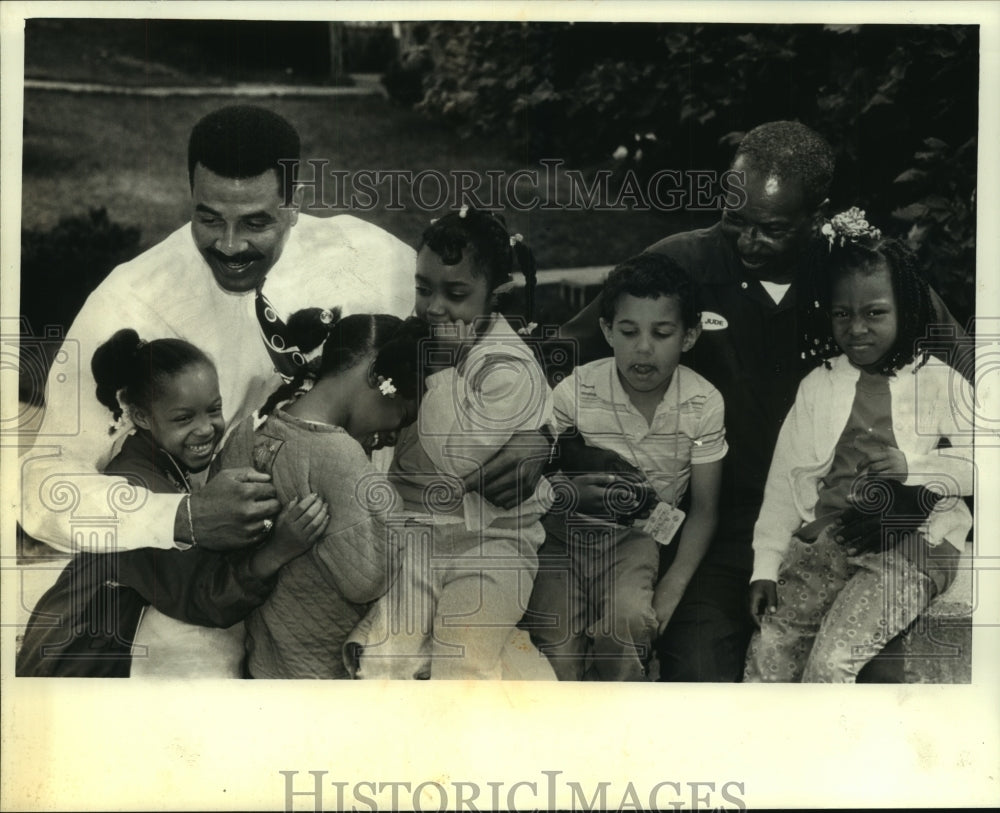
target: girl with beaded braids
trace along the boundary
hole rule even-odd
[[[526,275],[530,319],[535,264],[519,236],[509,234],[500,216],[464,207],[433,222],[423,236],[416,263],[416,315],[428,323],[433,339],[424,355],[427,387],[415,425],[402,433],[389,474],[402,498],[410,532],[400,577],[352,639],[351,657],[357,661],[360,678],[512,678],[517,668],[509,658],[518,647],[535,656],[525,668],[542,668],[545,678],[553,675],[526,635],[515,629],[526,608],[537,569],[537,549],[545,538],[540,519],[551,504],[551,487],[544,479],[518,507],[504,508],[484,498],[480,489],[463,493],[462,480],[482,472],[482,464],[518,432],[539,430],[551,420],[551,394],[541,367],[522,337],[498,311],[498,297],[509,288],[515,258]]]
[[[269,520],[257,546],[223,554],[200,547],[195,523],[190,521],[194,546],[186,549],[91,550],[77,554],[38,604],[30,620],[16,665],[19,676],[127,677],[131,675],[239,677],[243,655],[241,619],[262,602],[273,586],[276,571],[311,545],[326,524],[326,506],[312,494],[305,499],[290,501],[273,526]],[[95,351],[92,362],[97,398],[112,414],[110,434],[124,437],[119,453],[108,463],[103,473],[124,477],[129,485],[159,493],[193,493],[193,475],[205,470],[225,430],[216,368],[202,350],[177,338],[142,341],[133,329],[121,329]],[[133,658],[133,647],[147,655]],[[131,495],[123,490],[121,500],[126,503]]]
[[[961,405],[973,403],[968,381],[942,361],[914,351],[916,338],[924,336],[935,315],[926,283],[917,275],[912,258],[897,241],[885,239],[856,207],[833,218],[822,230],[830,245],[821,294],[832,328],[813,344],[824,363],[804,379],[777,441],[754,534],[754,568],[750,588],[750,610],[759,629],[752,639],[744,673],[746,681],[854,682],[860,670],[897,634],[906,628],[955,575],[950,569],[971,527],[971,515],[960,497],[972,494],[971,422]],[[898,544],[860,553],[841,543],[840,517],[853,506],[872,515],[893,515],[893,521],[882,528],[883,538],[899,537]],[[916,517],[899,507],[915,503]]]
[[[341,653],[344,642],[371,602],[384,593],[397,571],[396,540],[386,526],[399,499],[383,473],[371,462],[372,449],[391,444],[395,433],[415,419],[423,384],[419,368],[418,345],[427,335],[426,324],[415,318],[404,320],[385,314],[356,314],[341,319],[339,309],[308,308],[291,315],[287,331],[301,351],[315,355],[292,382],[280,388],[260,411],[237,425],[219,457],[222,466],[247,466],[269,474],[283,506],[298,493],[316,492],[330,507],[330,521],[314,547],[279,572],[277,585],[268,598],[246,621],[247,668],[251,678],[347,678]]]

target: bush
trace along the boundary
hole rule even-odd
[[[839,153],[831,206],[835,212],[857,204],[886,232],[909,237],[933,283],[961,320],[971,314],[973,301],[976,161],[975,141],[978,120],[979,46],[976,26],[883,26],[644,24],[548,24],[439,22],[431,24],[428,45],[433,65],[424,78],[424,96],[418,108],[453,125],[461,135],[505,134],[513,154],[526,161],[557,157],[576,167],[602,161],[617,152],[641,178],[661,169],[723,169],[744,132],[765,121],[796,118],[823,133]]]

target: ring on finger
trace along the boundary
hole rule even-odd
[[[274,524],[272,520],[268,518],[263,520],[263,531],[265,535],[271,532],[273,528]]]

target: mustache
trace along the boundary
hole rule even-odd
[[[223,263],[230,263],[243,264],[263,259],[263,255],[259,252],[255,251],[247,251],[233,255],[227,255],[214,248],[210,247],[205,250],[209,255]]]

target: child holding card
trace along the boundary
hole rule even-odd
[[[554,390],[554,427],[563,440],[576,433],[588,445],[616,453],[641,475],[628,481],[609,473],[564,474],[553,482],[564,497],[546,519],[546,540],[539,552],[540,567],[532,595],[528,622],[534,642],[547,655],[560,680],[582,680],[589,661],[594,678],[605,680],[645,680],[652,640],[665,629],[714,533],[722,460],[727,451],[722,395],[705,379],[679,363],[680,355],[694,345],[701,331],[694,284],[674,262],[662,255],[642,255],[620,264],[609,276],[603,292],[601,327],[615,355],[579,367]],[[659,579],[660,546],[670,543],[683,522],[672,563]],[[690,505],[686,520],[678,505],[690,482]],[[632,519],[650,508],[648,519]]]

